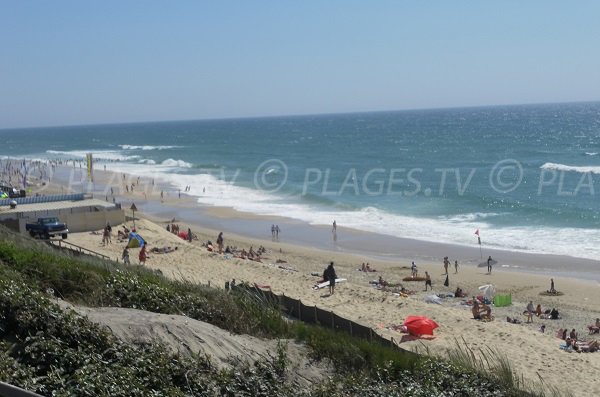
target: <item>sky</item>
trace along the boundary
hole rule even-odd
[[[600,2],[594,1],[405,1],[305,0],[241,1],[65,0],[0,0],[0,129],[18,127],[330,113],[531,103],[600,101]]]

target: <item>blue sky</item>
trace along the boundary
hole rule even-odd
[[[304,114],[529,103],[600,100],[600,2],[596,1],[363,1],[341,0],[315,1],[62,1],[0,1],[0,128],[35,126]]]

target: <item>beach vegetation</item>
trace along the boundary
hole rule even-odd
[[[524,391],[524,381],[512,372],[509,362],[498,361],[501,375],[489,372],[493,363],[489,355],[485,364],[470,350],[457,351],[446,360],[408,353],[374,341],[359,339],[341,332],[285,318],[275,303],[258,294],[241,291],[226,291],[184,281],[170,280],[148,269],[62,254],[43,244],[4,230],[0,231],[0,380],[44,395],[63,396],[218,396],[432,396],[544,396],[541,392]],[[205,356],[175,354],[160,343],[138,346],[127,344],[117,338],[106,328],[96,324],[68,309],[61,309],[54,301],[59,298],[80,305],[125,307],[168,314],[179,314],[210,323],[231,332],[279,339],[278,347],[273,357],[252,362],[237,362],[227,369],[219,369]],[[307,345],[313,359],[331,363],[335,371],[333,375],[306,388],[301,389],[286,380],[291,369],[285,340],[294,339]]]

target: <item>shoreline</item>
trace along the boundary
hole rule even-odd
[[[471,246],[398,237],[350,228],[338,225],[336,242],[332,239],[331,226],[311,224],[307,222],[283,216],[262,215],[238,211],[230,207],[210,206],[196,202],[198,197],[186,194],[168,181],[124,173],[108,169],[94,171],[95,179],[92,189],[95,198],[110,200],[109,186],[113,187],[115,200],[121,203],[126,211],[134,201],[139,210],[158,219],[186,219],[190,225],[211,229],[215,231],[222,230],[245,237],[260,240],[264,243],[272,242],[270,230],[272,224],[278,224],[282,230],[278,241],[309,248],[316,248],[333,253],[346,253],[380,261],[399,262],[408,266],[413,261],[420,263],[442,263],[444,257],[448,256],[452,263],[457,259],[460,266],[475,266],[490,256],[499,262],[494,268],[494,272],[512,271],[520,273],[572,278],[587,281],[592,281],[600,285],[600,261],[564,255],[520,252],[486,247]],[[62,165],[54,176],[53,184],[60,186],[73,181],[72,170],[81,175],[84,171]],[[143,186],[143,192],[125,193],[122,186],[123,180],[138,182]],[[160,195],[161,191],[166,193],[161,203]],[[71,174],[65,181],[65,173]]]

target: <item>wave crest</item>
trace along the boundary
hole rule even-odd
[[[600,166],[571,166],[562,164],[554,163],[545,163],[539,168],[544,169],[571,172],[587,173],[600,174]]]
[[[161,165],[169,167],[192,168],[192,164],[189,163],[182,160],[169,159],[162,161]]]
[[[124,150],[142,150],[146,151],[151,150],[161,150],[177,148],[180,146],[160,145],[156,146],[148,145],[118,145]]]

